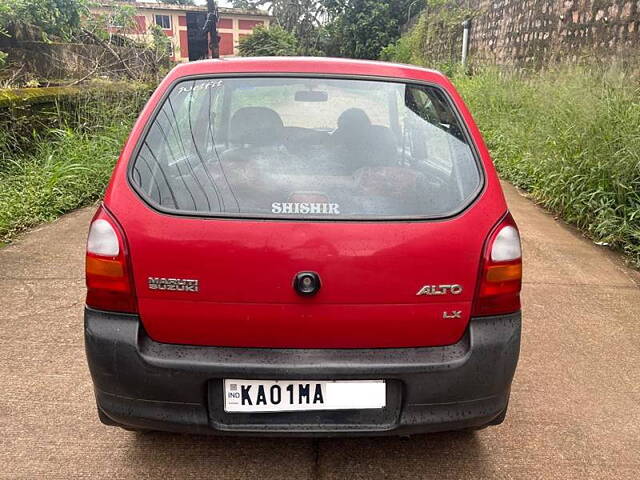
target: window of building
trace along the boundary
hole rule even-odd
[[[163,29],[171,29],[171,17],[168,15],[155,15],[155,23]]]

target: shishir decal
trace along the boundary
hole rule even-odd
[[[340,215],[340,205],[335,203],[293,203],[289,202],[283,203],[276,202],[272,204],[272,213],[277,214],[290,214],[313,215]]]

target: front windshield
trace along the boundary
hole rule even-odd
[[[447,216],[467,206],[477,194],[481,184],[480,171],[462,127],[443,93],[435,87],[380,81],[310,78],[255,77],[186,80],[175,86],[156,115],[132,163],[131,178],[136,190],[154,206],[179,213],[241,217],[371,219],[395,217],[428,218]]]

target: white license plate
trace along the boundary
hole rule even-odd
[[[385,381],[381,380],[351,381],[280,381],[258,380],[244,380],[224,379],[224,399],[226,412],[273,412],[296,411],[363,409],[380,409],[386,406],[386,394]]]

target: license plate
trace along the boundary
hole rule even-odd
[[[380,409],[386,406],[386,386],[384,380],[348,381],[292,381],[244,380],[224,379],[224,399],[226,412],[258,412],[265,413],[269,412],[368,409]]]

